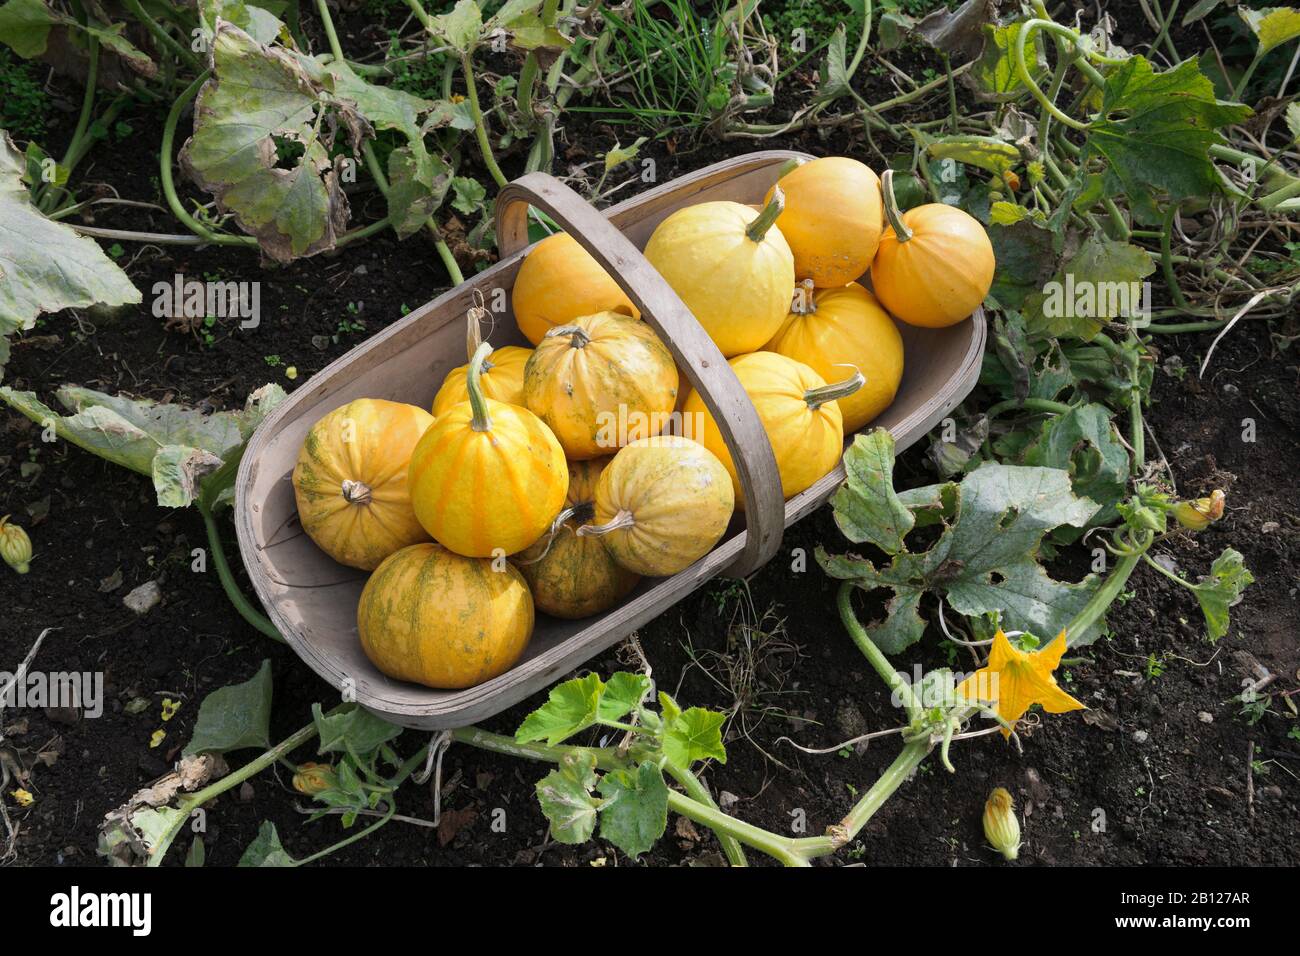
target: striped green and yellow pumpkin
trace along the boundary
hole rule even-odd
[[[409,546],[388,557],[369,578],[358,605],[358,630],[363,651],[377,668],[390,677],[441,689],[465,689],[504,673],[518,661],[528,643],[534,626],[534,606],[524,577],[508,564],[496,571],[493,560],[462,557],[432,542]]]
[[[671,354],[647,324],[612,310],[577,318],[547,331],[526,364],[522,393],[523,403],[552,429],[570,459],[583,460],[609,455],[631,440],[658,434],[669,422],[677,400],[678,372]]]
[[[537,540],[549,527],[563,506],[568,484],[568,472],[563,450],[549,428],[528,409],[484,397],[480,383],[481,367],[492,347],[484,342],[477,351],[468,374],[468,400],[440,415],[419,441],[411,456],[408,484],[415,515],[431,536],[446,548],[469,557],[491,557],[519,552]]]
[[[423,409],[413,405],[377,399],[357,399],[325,415],[308,431],[292,475],[299,519],[308,536],[337,562],[369,571],[398,549],[430,538],[413,511],[407,487],[408,467],[413,449],[434,418]]]
[[[614,559],[626,569],[645,576],[667,576],[679,572],[709,552],[724,533],[734,509],[735,499],[730,476],[716,456],[702,445],[680,436],[662,435],[633,442],[621,449],[598,479],[595,496],[595,524],[582,527],[579,534],[598,536]]]
[[[617,564],[597,537],[578,535],[575,530],[594,516],[595,489],[600,475],[611,459],[603,458],[569,463],[570,480],[563,520],[552,536],[545,536],[517,557],[517,565],[530,586],[536,607],[547,614],[564,619],[584,618],[612,608],[638,584],[639,576]]]

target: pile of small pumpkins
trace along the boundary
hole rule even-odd
[[[621,602],[644,576],[674,575],[710,552],[744,499],[731,455],[702,396],[686,387],[672,356],[613,278],[569,235],[557,232],[535,245],[519,268],[511,297],[517,323],[534,348],[493,348],[481,340],[482,308],[468,313],[468,363],[447,373],[429,412],[412,404],[358,398],[324,416],[306,435],[293,475],[299,518],[309,537],[338,562],[371,572],[356,613],[361,646],[377,668],[391,677],[442,689],[466,688],[493,678],[516,664],[532,634],[536,609],[569,620],[599,613]],[[832,157],[788,164],[760,207],[715,200],[681,208],[659,223],[645,249],[646,257],[714,340],[752,400],[774,448],[784,496],[797,495],[837,466],[846,432],[856,431],[889,406],[903,376],[903,343],[894,319],[933,329],[962,321],[981,303],[991,284],[995,258],[982,225],[961,210],[937,203],[899,212],[890,180],[851,158]],[[869,272],[874,293],[856,281]],[[683,434],[658,433],[667,424]]]

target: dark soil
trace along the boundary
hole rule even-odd
[[[1225,520],[1196,538],[1176,537],[1161,548],[1193,579],[1228,544],[1240,550],[1257,579],[1233,614],[1232,632],[1216,645],[1207,642],[1193,598],[1147,568],[1135,573],[1127,600],[1111,612],[1112,638],[1086,648],[1062,681],[1090,710],[1048,719],[1024,737],[1023,754],[995,735],[955,746],[956,776],[929,761],[836,862],[945,865],[995,862],[979,828],[982,804],[993,786],[1009,787],[1026,816],[1021,864],[1294,864],[1300,861],[1300,741],[1287,697],[1299,687],[1300,518],[1293,497],[1300,466],[1300,371],[1293,351],[1276,355],[1263,324],[1245,322],[1220,345],[1206,378],[1158,373],[1149,419],[1185,496],[1225,487],[1230,505]],[[274,735],[277,740],[310,721],[310,705],[334,694],[288,651],[249,628],[227,603],[214,573],[191,573],[190,550],[207,544],[196,512],[159,509],[149,481],[61,443],[43,444],[36,426],[16,414],[0,415],[0,514],[13,512],[30,529],[37,554],[29,576],[0,573],[0,669],[15,669],[40,631],[50,628],[34,669],[103,672],[107,700],[102,717],[32,710],[6,712],[1,757],[33,768],[27,810],[2,795],[17,826],[16,863],[95,865],[96,830],[105,813],[168,768],[189,736],[201,699],[215,688],[247,679],[269,657],[275,677]],[[400,244],[382,235],[342,252],[268,270],[242,251],[131,247],[122,258],[146,305],[114,315],[53,315],[16,343],[4,384],[48,395],[61,383],[219,407],[238,406],[249,391],[271,380],[291,389],[355,344],[445,288],[446,278],[422,236]],[[814,564],[796,574],[789,557],[777,559],[747,583],[715,582],[645,627],[638,636],[659,684],[689,704],[728,709],[747,700],[730,724],[729,761],[705,774],[712,789],[735,796],[731,812],[775,831],[817,833],[839,820],[896,752],[893,741],[877,741],[859,753],[807,756],[777,738],[821,747],[897,721],[886,693],[845,634],[835,612],[833,585]],[[399,822],[325,860],[332,865],[628,863],[607,844],[567,847],[549,842],[532,790],[544,767],[454,746],[443,767],[443,826],[437,833]],[[289,853],[301,857],[341,837],[336,818],[305,824],[303,802],[279,768],[211,806],[205,838],[210,865],[233,865],[265,819],[275,821]],[[150,288],[178,273],[261,280],[263,322],[255,331],[218,326],[212,344],[152,317]],[[138,113],[131,142],[100,147],[84,177],[113,184],[123,197],[157,200],[155,154],[162,116]],[[757,677],[749,687],[729,687],[716,666],[738,621],[771,609],[764,649],[748,659]],[[647,145],[662,180],[752,147],[748,142],[696,145],[684,134]],[[654,865],[717,862],[717,843],[708,832],[671,819],[669,835],[642,861]],[[556,152],[570,165],[593,160],[616,140],[613,129],[571,117]],[[1252,725],[1234,700],[1257,663],[1275,675],[1269,712]],[[809,133],[764,143],[872,159],[858,134],[842,130],[823,140]],[[843,546],[825,508],[787,532],[787,550]],[[170,216],[135,210],[99,215],[100,225],[173,232]],[[121,603],[128,590],[158,580],[164,601],[139,619]],[[399,812],[424,819],[433,814],[431,788],[409,785],[399,796]],[[1194,369],[1210,338],[1187,336],[1160,344]],[[912,485],[929,481],[919,447],[902,457],[899,476]],[[507,734],[539,700],[535,698],[486,723]],[[353,221],[375,219],[379,204],[357,196]],[[46,147],[57,153],[72,123],[57,120]],[[184,702],[174,720],[158,719],[163,696]],[[591,665],[605,676],[624,665],[610,653]],[[863,95],[880,100],[885,80],[870,76]],[[425,739],[408,731],[398,749],[411,754]],[[124,706],[138,696],[151,700],[147,711],[129,715]],[[507,813],[504,833],[488,825],[497,807]],[[507,176],[522,168],[519,155],[503,157]],[[1246,418],[1255,421],[1255,441],[1241,439]],[[931,638],[926,665],[942,663]],[[1165,667],[1158,677],[1147,666],[1152,656]],[[171,854],[179,863],[188,837]]]

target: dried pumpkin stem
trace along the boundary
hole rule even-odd
[[[550,528],[546,534],[546,544],[540,554],[530,559],[515,558],[514,564],[526,566],[535,564],[545,559],[562,527],[566,522],[577,515],[582,505],[563,509],[553,521]]]
[[[564,325],[554,327],[546,332],[544,337],[548,338],[566,335],[571,336],[571,347],[576,348],[584,348],[592,341],[589,333],[579,325]]]
[[[481,322],[488,317],[488,311],[476,302],[467,311],[467,359],[472,360],[482,342]],[[485,359],[481,371],[486,372],[494,367],[490,360]],[[481,298],[481,294],[475,291],[476,298]]]
[[[347,502],[351,504],[364,505],[369,504],[372,498],[372,489],[364,482],[347,478],[341,484],[342,495]]]
[[[577,530],[578,536],[597,536],[606,534],[616,530],[633,527],[635,523],[634,515],[628,510],[620,510],[610,521],[603,525],[584,525]]]
[[[807,390],[804,395],[805,400],[810,408],[816,410],[826,403],[846,397],[854,393],[866,384],[865,376],[859,371],[855,370],[852,376],[842,381]]]
[[[756,243],[762,242],[768,231],[783,211],[785,202],[783,190],[777,185],[773,185],[771,199],[760,213],[749,225],[746,230],[746,237]]]
[[[467,389],[472,411],[471,428],[478,432],[486,432],[492,429],[486,399],[483,393],[481,383],[481,375],[488,356],[492,350],[490,343],[482,342],[470,359],[467,377]]]
[[[893,179],[894,171],[886,168],[881,177],[881,184],[883,203],[885,213],[898,241],[907,242],[913,238],[913,232],[906,224],[898,207],[893,187]]]

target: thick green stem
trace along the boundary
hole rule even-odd
[[[716,810],[719,809],[707,787],[690,770],[679,767],[670,762],[665,762],[664,769],[679,783],[690,797],[698,803]],[[719,832],[718,837],[723,851],[732,866],[744,867],[749,865],[742,845],[733,836]]]
[[[932,745],[925,740],[908,743],[872,787],[863,796],[839,825],[844,830],[835,837],[836,843],[832,850],[853,840],[874,814],[910,776],[930,752]],[[815,841],[809,841],[811,847],[820,845]],[[804,841],[796,841],[801,847]]]
[[[1038,412],[1050,414],[1064,414],[1072,410],[1071,406],[1065,403],[1041,398],[1027,397],[1023,399],[1011,399],[998,403],[991,407],[984,413],[989,420],[1009,410],[1020,410]]]
[[[125,7],[135,18],[141,22],[160,44],[196,71],[201,71],[204,67],[192,51],[182,45],[145,11],[139,0],[123,0]]]
[[[483,366],[493,349],[490,343],[484,342],[479,345],[469,363],[467,378],[467,389],[472,412],[471,428],[477,432],[489,432],[492,426],[486,399],[482,390],[481,375]]]
[[[853,375],[842,381],[807,390],[804,395],[805,402],[811,410],[815,410],[828,403],[848,396],[858,391],[866,382],[865,376],[859,371],[855,371]]]
[[[881,177],[881,184],[884,212],[898,242],[909,242],[913,236],[913,232],[906,223],[898,206],[892,183],[894,172],[892,168],[886,168]],[[928,176],[922,163],[922,171]]]
[[[287,642],[272,622],[248,600],[240,588],[228,563],[221,540],[219,528],[211,511],[203,501],[199,500],[196,504],[204,522],[213,563],[216,568],[221,585],[227,596],[241,617],[258,631],[282,644]]]
[[[1026,40],[1035,32],[1040,29],[1059,34],[1065,30],[1071,43],[1077,43],[1077,35],[1050,20],[1032,19],[1025,22],[1018,31],[1014,48],[1014,57],[1017,73],[1021,81],[1047,113],[1063,125],[1078,131],[1087,131],[1088,125],[1076,120],[1059,109],[1041,89],[1029,71],[1025,57]]]
[[[1110,574],[1085,605],[1066,626],[1067,645],[1071,645],[1073,637],[1084,633],[1101,620],[1110,606],[1121,593],[1129,578],[1141,559],[1141,554],[1145,552],[1153,539],[1153,535],[1148,531],[1137,544],[1137,548],[1131,553],[1123,555]]]
[[[756,243],[761,243],[769,230],[783,211],[785,202],[783,189],[778,185],[773,186],[771,199],[760,213],[748,226],[746,230],[746,237]]]
[[[499,188],[507,185],[507,180],[495,160],[486,126],[486,122],[480,106],[471,57],[467,54],[462,54],[460,58],[463,73],[466,81],[467,99],[475,126],[475,136],[485,165]]]
[[[164,125],[159,154],[160,164],[159,168],[161,189],[174,216],[196,235],[209,243],[256,248],[258,244],[256,239],[250,236],[237,236],[214,233],[192,216],[185,208],[176,191],[172,174],[172,153],[175,134],[179,119],[185,108],[210,76],[210,71],[204,71],[182,92],[172,105]]]
[[[1259,64],[1262,60],[1264,56],[1264,51],[1262,47],[1258,47],[1256,52],[1250,63],[1234,88],[1232,96],[1233,100],[1240,100],[1241,96]]]
[[[851,581],[845,581],[841,585],[837,595],[837,605],[842,622],[854,642],[893,694],[897,696],[904,706],[910,722],[915,721],[921,712],[921,706],[908,682],[895,670],[885,655],[872,640],[857,618],[852,606],[852,594],[856,585]]]

